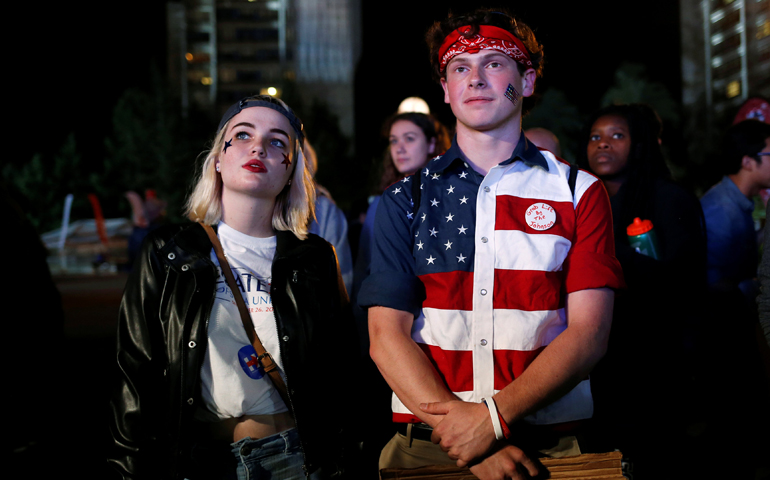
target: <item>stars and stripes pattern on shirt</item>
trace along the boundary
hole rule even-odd
[[[569,165],[542,151],[547,160],[548,170],[519,161],[494,167],[484,178],[459,159],[442,169],[429,166],[408,181],[421,181],[421,203],[415,208],[411,199],[411,184],[406,188],[391,187],[390,199],[379,207],[396,208],[412,223],[414,272],[425,286],[426,298],[412,328],[412,337],[427,355],[450,389],[462,400],[477,402],[499,391],[518,377],[547,345],[567,327],[563,301],[567,293],[587,288],[621,285],[619,266],[615,260],[608,199],[597,178],[580,171],[574,200],[566,180]],[[593,414],[590,387],[587,379],[561,399],[528,418],[531,423],[548,424],[588,418]],[[537,202],[544,202],[556,211],[555,226],[543,231],[533,230],[524,222],[527,209]],[[413,421],[417,418],[393,395],[394,421]]]

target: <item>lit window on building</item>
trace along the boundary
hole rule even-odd
[[[733,98],[741,94],[741,86],[739,80],[735,80],[727,84],[726,90],[726,98]]]
[[[212,78],[207,76],[208,77],[205,77],[201,78],[201,83],[204,85],[212,85]]]
[[[757,39],[761,39],[770,36],[770,20],[766,20],[760,25],[759,25],[757,30],[756,37]]]

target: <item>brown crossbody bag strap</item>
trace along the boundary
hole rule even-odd
[[[290,407],[287,388],[278,370],[278,367],[270,353],[266,351],[259,338],[255,330],[246,306],[241,294],[237,286],[230,267],[218,238],[211,226],[199,222],[206,232],[213,246],[224,275],[238,307],[243,325],[250,341],[258,356],[258,360],[271,379],[274,385],[280,394],[287,407]]]

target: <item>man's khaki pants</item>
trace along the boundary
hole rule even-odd
[[[407,436],[397,432],[382,450],[379,462],[379,469],[388,468],[415,468],[430,465],[455,465],[456,461],[450,459],[440,446],[429,441],[411,438],[411,424],[407,429]],[[543,455],[556,458],[565,456],[580,455],[581,453],[576,437],[571,435],[560,437],[557,444],[549,448],[537,450]]]

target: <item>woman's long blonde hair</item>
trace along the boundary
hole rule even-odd
[[[273,228],[277,230],[292,231],[299,239],[305,239],[308,233],[307,228],[310,222],[314,218],[315,190],[313,186],[312,176],[308,167],[300,141],[295,133],[294,168],[290,184],[277,195],[272,217]],[[216,169],[218,158],[223,149],[225,133],[229,127],[230,119],[217,133],[211,149],[207,151],[192,192],[188,198],[185,207],[185,214],[191,221],[214,225],[222,219],[222,180]],[[265,101],[279,105],[291,113],[291,109],[282,100],[266,95],[247,97],[247,101],[256,100]]]

